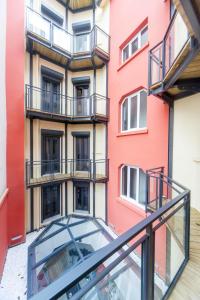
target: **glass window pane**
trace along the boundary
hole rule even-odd
[[[131,121],[130,122],[130,128],[137,128],[137,95],[133,97],[131,97],[131,108],[130,115],[131,113],[130,117]]]
[[[137,197],[137,169],[133,168],[130,168],[130,198],[134,199],[135,201]]]
[[[122,107],[122,130],[127,130],[128,128],[128,99],[126,99],[123,104]]]
[[[143,29],[141,33],[141,47],[147,43],[148,41],[148,27],[147,27]]]
[[[127,166],[124,166],[122,169],[122,195],[127,196],[127,173],[128,169]]]
[[[134,54],[138,49],[138,38],[136,38],[131,44],[131,54]]]
[[[147,107],[147,93],[145,91],[141,91],[140,94],[140,116],[139,127],[141,128],[146,127],[146,123]]]
[[[123,50],[123,62],[126,61],[129,57],[129,45],[127,45]]]
[[[145,204],[146,196],[146,175],[143,171],[143,170],[140,169],[139,172],[139,198],[138,200],[140,204]]]

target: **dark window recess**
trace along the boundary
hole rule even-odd
[[[126,61],[129,57],[129,45],[127,45],[123,50],[123,62]]]
[[[141,91],[140,94],[140,118],[139,127],[142,128],[146,127],[147,125],[147,93],[145,91]]]
[[[80,136],[75,138],[76,156],[76,170],[79,171],[88,171],[90,166],[89,155],[89,137],[87,136]]]
[[[146,200],[146,175],[143,171],[143,170],[140,169],[139,172],[139,198],[138,200],[140,204],[145,204]]]
[[[42,136],[42,142],[41,146],[42,154],[41,152],[42,162],[42,175],[47,174],[55,173],[59,173],[60,171],[60,152],[61,136],[52,135],[43,133]]]
[[[122,195],[127,196],[127,183],[128,171],[128,167],[126,166],[125,165],[122,169]]]
[[[130,168],[130,198],[134,199],[135,201],[137,197],[137,170],[134,168]]]
[[[89,104],[90,100],[89,97],[89,84],[82,84],[80,85],[75,85],[74,89],[75,93],[75,99],[73,103],[74,103],[74,112],[76,116],[88,116],[89,114]]]
[[[122,130],[127,130],[128,128],[128,99],[126,99],[123,104],[122,109]]]
[[[41,100],[42,111],[58,114],[60,113],[61,105],[60,86],[60,82],[58,81],[45,76],[42,76],[42,102]]]
[[[76,184],[78,185],[75,186],[75,210],[84,211],[89,211],[89,185],[85,185],[85,186]]]
[[[145,45],[148,41],[148,27],[145,27],[141,32],[141,47]]]
[[[134,54],[138,49],[139,48],[138,43],[138,38],[136,38],[131,44],[131,54]]]
[[[42,3],[41,7],[41,11],[43,14],[54,22],[58,24],[59,26],[63,26],[63,22],[64,22],[63,18],[60,16],[55,12],[50,9],[44,5]]]
[[[60,184],[56,184],[58,185],[54,185],[42,187],[42,222],[47,219],[55,216],[60,214]]]
[[[131,98],[131,104],[130,119],[130,128],[136,128],[137,126],[137,108],[138,104],[137,99],[137,95],[132,97]]]

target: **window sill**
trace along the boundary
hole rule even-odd
[[[148,133],[148,129],[146,127],[145,129],[141,129],[140,131],[140,129],[131,131],[123,132],[119,132],[121,133],[117,134],[117,137],[128,136],[143,134],[147,134]]]
[[[136,203],[132,203],[130,202],[126,199],[119,197],[118,196],[117,200],[120,204],[124,206],[130,210],[136,213],[142,217],[145,218],[146,216],[145,207],[143,208]]]
[[[149,42],[145,44],[142,48],[138,49],[138,51],[137,51],[127,60],[122,64],[121,63],[120,67],[116,70],[119,71],[126,65],[136,57],[147,48],[149,47]]]

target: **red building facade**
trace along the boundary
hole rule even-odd
[[[145,191],[144,172],[148,169],[160,166],[164,166],[167,172],[168,158],[168,127],[169,109],[168,105],[152,96],[147,96],[148,64],[148,50],[160,40],[164,34],[168,25],[170,16],[170,1],[134,1],[134,3],[130,0],[124,1],[117,0],[111,1],[110,14],[111,56],[109,67],[109,83],[110,111],[110,118],[108,136],[109,145],[110,173],[108,191],[108,215],[109,224],[114,228],[116,232],[121,233],[137,223],[146,216],[142,198]],[[159,13],[159,19],[163,21],[158,26],[157,17]]]
[[[8,247],[18,244],[24,241],[25,237],[25,208],[24,193],[25,189],[24,180],[24,52],[24,1],[22,0],[16,2],[10,1],[6,1],[5,17],[6,23],[6,29],[5,73],[6,87],[5,85],[6,107],[7,130],[6,137],[6,188],[2,196],[0,203],[0,276],[2,273],[5,259]]]

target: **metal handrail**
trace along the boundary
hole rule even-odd
[[[48,22],[50,27],[50,39],[52,39],[52,35],[53,27],[55,27],[64,32],[71,37],[73,45],[69,45],[72,47],[69,49],[74,49],[74,40],[76,37],[76,35],[71,33],[48,18],[44,16],[30,7],[26,7],[27,11],[31,11],[39,16],[44,20]],[[94,41],[92,42],[96,42],[97,38],[96,40],[97,33],[98,31],[104,34],[104,35],[108,40],[108,52],[103,49],[102,49],[105,53],[109,54],[110,50],[110,36],[101,28],[97,25],[95,24],[91,30],[83,34],[87,34],[88,36],[92,36],[94,33]],[[93,43],[92,47],[91,47],[90,51],[91,53],[96,46],[97,46],[96,43]],[[29,31],[27,22],[28,20],[27,18],[26,20],[26,30]],[[77,52],[74,52],[74,50],[71,50],[71,55],[73,55]],[[48,41],[52,43],[54,42],[52,41]],[[68,53],[67,49],[66,52]]]
[[[167,45],[167,40],[176,20],[177,16],[179,16],[179,14],[177,10],[176,9],[171,19],[162,41],[161,41],[154,46],[149,52],[149,88],[151,87],[150,86],[159,82],[163,81],[169,70],[170,69],[171,69],[175,62],[177,58],[180,54],[191,37],[190,36],[188,31],[188,37],[182,46],[180,50],[173,59],[172,63],[170,63],[169,68],[167,68],[166,63],[166,59],[167,51],[170,51],[170,47],[169,49]],[[157,64],[158,68],[158,73],[159,79],[154,82],[152,82],[152,61]],[[156,51],[160,51],[159,54],[160,57],[156,56],[155,53]],[[160,75],[160,70],[162,70],[162,72]]]
[[[68,291],[79,282],[99,266],[110,258],[121,249],[126,250],[118,257],[99,274],[93,279],[83,286],[80,291],[70,298],[73,300],[78,300],[94,287],[117,265],[123,260],[127,258],[130,253],[137,247],[141,245],[142,247],[142,253],[141,257],[142,263],[142,272],[143,276],[141,278],[142,300],[146,299],[150,300],[154,300],[154,266],[155,262],[154,258],[155,254],[155,232],[171,217],[180,209],[184,207],[186,215],[184,219],[185,223],[185,239],[184,246],[185,254],[184,259],[178,271],[175,275],[165,294],[162,299],[165,299],[170,292],[180,276],[189,258],[189,231],[190,195],[190,191],[187,189],[176,197],[133,227],[128,230],[109,244],[96,252],[90,257],[79,265],[74,267],[70,272],[66,272],[58,279],[32,297],[31,300],[52,299],[60,296],[64,293]],[[125,246],[132,240],[136,238],[138,239],[128,249],[122,248]]]

